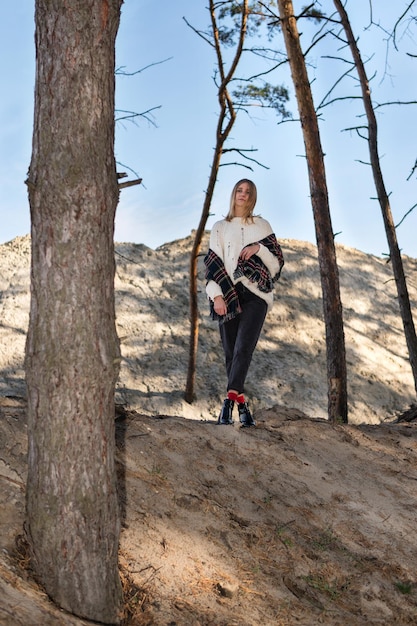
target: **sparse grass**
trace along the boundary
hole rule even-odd
[[[407,595],[411,594],[412,590],[412,585],[410,582],[396,581],[395,586],[400,593],[406,595]]]
[[[334,585],[330,583],[323,577],[319,575],[314,576],[310,575],[304,577],[305,582],[311,587],[321,592],[326,593],[332,600],[336,600],[339,597],[341,590]]]
[[[153,464],[152,468],[147,470],[150,475],[155,476],[164,480],[166,480],[166,476],[163,471],[163,470],[159,465],[155,464]]]
[[[323,532],[319,534],[317,538],[313,540],[312,544],[313,548],[318,549],[316,550],[322,551],[327,550],[333,547],[334,548],[338,543],[337,537],[334,534],[331,528],[326,528]]]
[[[276,534],[282,543],[287,547],[293,547],[294,543],[291,537],[285,532],[287,527],[287,525],[283,525],[285,526],[277,526],[276,530]]]

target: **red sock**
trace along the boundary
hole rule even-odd
[[[233,391],[229,391],[227,395],[227,397],[229,400],[236,401],[238,397],[238,395],[237,393]]]
[[[241,404],[245,402],[245,398],[243,393],[237,395],[236,399],[239,404]]]

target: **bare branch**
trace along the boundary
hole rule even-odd
[[[323,100],[320,104],[318,108],[323,108],[332,104],[335,102],[339,101],[350,100],[362,100],[361,96],[340,96],[328,101],[327,103],[323,103]]]
[[[271,7],[267,5],[262,2],[260,2],[259,5],[265,9],[266,13],[269,13],[269,16],[275,19],[279,22],[280,20],[279,16],[273,11],[272,11]],[[267,17],[264,13],[265,18]]]
[[[354,69],[354,66],[352,66],[343,74],[337,79],[330,89],[325,95],[317,107],[317,111],[318,111],[331,103],[336,101],[340,98],[336,98],[330,101],[326,102],[327,99],[330,95],[336,88],[339,83],[347,76],[351,73],[350,72]]]
[[[136,178],[140,178],[139,174],[134,170],[130,167],[118,161],[115,163],[120,166],[130,171]],[[120,173],[119,175],[118,173],[118,178],[123,178],[127,176],[127,174],[125,173]]]
[[[409,175],[406,180],[409,181],[410,179],[413,175],[417,168],[417,159]]]
[[[398,19],[394,26],[392,33],[392,37],[393,43],[395,49],[398,50],[397,44],[396,41],[396,34],[398,26],[410,10],[415,3],[415,0],[411,0],[411,1],[407,7]]]
[[[252,82],[252,81],[267,75],[273,72],[283,65],[287,64],[288,63],[288,59],[286,57],[285,59],[277,63],[273,66],[267,70],[251,76],[246,79],[239,79],[240,81],[245,82]],[[256,51],[251,50],[254,54],[262,57],[262,55]],[[268,61],[267,57],[263,57],[266,58]]]
[[[387,102],[376,104],[374,104],[374,108],[375,110],[386,106],[397,105],[416,105],[417,101],[389,101],[391,102]]]
[[[151,115],[150,115],[153,111],[161,108],[161,105],[153,107],[141,113],[124,110],[117,109],[114,113],[120,113],[125,114],[120,117],[116,117],[115,120],[117,122],[129,121],[136,124],[136,118],[141,117],[145,119],[151,124],[157,128],[157,125]]]
[[[369,129],[368,126],[358,126],[356,127],[352,127],[344,129],[343,128],[341,132],[348,132],[355,131],[359,137],[366,140],[367,141],[369,141],[369,137],[368,133]],[[365,130],[367,134],[364,134],[360,131],[362,131]]]
[[[326,32],[321,35],[321,36],[314,40],[307,50],[303,53],[304,57],[306,58],[307,56],[311,51],[319,42],[333,32],[331,31],[326,31]]]
[[[244,153],[252,152],[256,152],[259,150],[255,149],[243,149],[233,148],[223,149],[223,154],[227,153],[228,152],[236,152],[243,158],[257,164],[259,166],[265,169],[270,169],[269,167],[263,164],[257,160],[248,156],[248,155]],[[229,164],[226,165],[230,165],[230,162]]]
[[[240,161],[234,161],[236,162],[222,163],[218,166],[220,167],[233,166],[245,167],[244,168],[251,170],[249,171],[254,171],[254,168],[247,164],[239,162]]]
[[[395,228],[398,228],[403,222],[406,218],[417,206],[417,204],[415,204],[407,211],[401,219],[395,226]]]
[[[225,76],[223,82],[225,83],[229,83],[234,74],[239,61],[243,51],[243,46],[246,34],[247,28],[247,11],[242,9],[242,17],[241,26],[239,32],[239,41],[236,50],[234,58],[228,72],[227,76]]]
[[[214,48],[215,47],[213,42],[206,34],[201,31],[197,29],[183,16],[183,19],[187,25],[192,30],[207,43],[212,47]]]
[[[155,66],[166,62],[170,60],[174,57],[168,57],[168,58],[160,61],[154,62],[140,69],[133,72],[128,72],[124,71],[123,66],[115,70],[115,74],[117,75],[126,76],[133,76],[143,72],[144,71],[150,68]]]

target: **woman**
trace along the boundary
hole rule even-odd
[[[218,420],[219,424],[226,425],[234,423],[232,415],[235,401],[238,405],[239,419],[243,427],[256,426],[244,396],[244,384],[254,350],[260,335],[267,311],[273,304],[273,285],[278,280],[284,261],[282,252],[269,223],[259,216],[253,215],[257,197],[256,185],[250,180],[242,178],[235,186],[232,192],[229,212],[225,219],[215,223],[211,231],[210,248],[205,259],[207,284],[206,291],[210,301],[213,320],[218,318],[221,339],[224,351],[228,383],[227,392]]]

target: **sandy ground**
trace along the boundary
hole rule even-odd
[[[120,552],[121,573],[126,583],[128,623],[137,625],[204,626],[381,625],[417,623],[417,595],[415,517],[417,498],[416,420],[397,423],[395,418],[416,400],[390,267],[385,260],[338,246],[349,377],[349,425],[331,425],[325,420],[327,400],[324,334],[316,249],[310,243],[282,240],[286,262],[273,311],[269,315],[248,379],[247,393],[258,422],[255,430],[216,426],[215,422],[224,391],[225,379],[216,325],[208,319],[201,259],[200,336],[195,402],[191,405],[182,400],[187,366],[188,322],[187,276],[190,238],[152,249],[132,244],[117,244],[117,325],[122,344],[123,361],[116,396],[117,457],[123,524]],[[0,247],[0,370],[0,625],[12,626],[84,625],[89,623],[59,611],[32,581],[16,540],[23,527],[26,462],[26,413],[23,359],[29,307],[29,238],[18,238]],[[404,259],[414,308],[417,300],[416,259]]]

